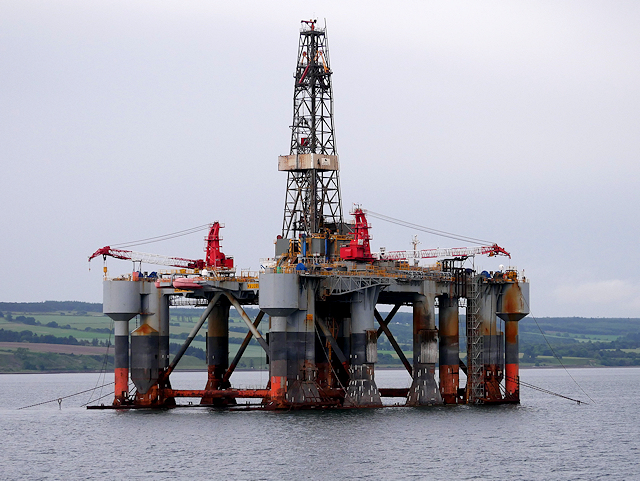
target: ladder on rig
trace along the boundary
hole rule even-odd
[[[485,396],[483,375],[484,365],[484,346],[479,313],[480,309],[480,299],[482,280],[482,276],[478,275],[468,278],[467,295],[466,329],[467,333],[467,365],[468,371],[467,392],[468,404],[482,404]]]

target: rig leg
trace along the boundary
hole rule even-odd
[[[215,390],[226,389],[230,387],[229,381],[223,382],[223,378],[228,368],[229,360],[229,315],[230,303],[224,298],[222,298],[213,308],[208,316],[207,349],[208,378],[205,390]],[[235,404],[235,400],[231,398],[212,398],[203,397],[200,404],[215,405],[224,405]]]
[[[152,291],[157,297],[157,303],[156,310],[158,319],[159,331],[158,342],[159,340],[159,395],[162,399],[158,400],[165,406],[175,406],[175,399],[171,398],[164,398],[163,393],[165,389],[171,389],[170,378],[169,380],[168,371],[170,363],[170,313],[169,296],[165,295],[161,289],[156,289]]]
[[[114,361],[115,367],[115,394],[114,405],[118,405],[126,403],[128,399],[129,363],[129,320],[124,321],[114,321],[115,341],[115,357]]]
[[[333,387],[333,378],[331,370],[330,358],[333,354],[332,347],[322,329],[318,329],[320,335],[316,335],[315,340],[315,353],[316,357],[315,362],[317,370],[317,384],[322,388]],[[319,314],[316,314],[316,323],[319,324],[318,321],[320,319],[324,326],[327,326],[327,317],[320,318]]]
[[[269,409],[297,408],[307,408],[321,400],[316,380],[315,355],[315,327],[314,323],[315,307],[316,283],[311,280],[300,282],[299,276],[294,273],[270,273],[260,275],[260,309],[271,317],[269,340],[269,346],[265,345],[269,353],[270,373],[270,396],[265,401]]]
[[[485,395],[484,402],[489,403],[500,403],[502,400],[502,394],[500,386],[503,376],[503,348],[504,344],[503,333],[498,331],[496,311],[497,299],[496,293],[492,285],[486,285],[482,294],[480,304],[480,314],[482,321],[484,368],[484,373]]]
[[[413,370],[413,380],[408,395],[406,404],[410,406],[433,405],[444,403],[435,379],[435,367],[437,355],[437,331],[435,327],[435,317],[433,300],[429,299],[423,295],[418,295],[414,301],[413,308],[414,341],[413,354],[414,365]]]
[[[351,306],[351,355],[350,378],[345,397],[344,407],[375,407],[382,406],[381,398],[375,380],[374,366],[377,361],[377,331],[374,327],[374,312],[379,292],[379,287],[371,287],[355,293]]]
[[[288,358],[288,384],[286,396],[288,402],[294,404],[316,404],[322,402],[316,381],[317,373],[315,362],[315,330],[313,310],[304,311],[300,310],[290,316],[287,328]]]
[[[508,320],[505,323],[505,374],[506,378],[505,383],[505,400],[515,402],[519,402],[519,353],[518,330],[518,321]]]
[[[445,404],[457,404],[459,400],[458,394],[459,380],[459,331],[458,298],[446,296],[441,296],[439,300],[439,363],[440,393]]]
[[[155,404],[157,400],[154,396],[146,396],[153,386],[157,392],[157,387],[159,376],[158,361],[159,363],[159,341],[158,331],[148,324],[143,324],[131,333],[131,377],[136,387],[137,391],[136,404]]]
[[[159,311],[162,293],[150,283],[141,283],[141,305],[140,326],[131,333],[131,377],[136,387],[136,404],[149,406],[159,404],[157,392],[161,366],[160,353],[160,318]]]
[[[140,327],[131,333],[131,377],[137,388],[135,404],[143,406],[175,406],[174,398],[166,399],[163,394],[164,389],[171,388],[167,374],[169,365],[169,299],[162,289],[156,287],[152,282],[142,282],[141,287],[141,302]]]
[[[343,365],[345,369],[342,372],[337,370],[338,381],[339,385],[343,387],[348,386],[350,376],[349,374],[351,354],[351,321],[350,312],[345,312],[339,320],[338,329],[338,335],[337,342],[344,355],[345,355],[346,361]]]
[[[270,386],[269,407],[273,409],[281,409],[286,407],[287,375],[287,337],[286,333],[287,323],[287,317],[279,316],[270,316],[269,339],[269,354]]]
[[[157,304],[156,308],[157,312],[159,331],[159,366],[162,372],[169,367],[170,361],[169,339],[170,331],[170,315],[169,296],[163,294],[160,289],[154,289],[150,295],[157,295]]]
[[[345,317],[349,317],[349,309],[344,303],[336,302],[319,302],[316,308],[316,335],[316,349],[316,366],[318,370],[318,377],[317,382],[321,389],[332,389],[339,386],[346,386],[348,382],[348,358],[349,354],[344,352],[343,348],[350,335],[350,331],[345,338],[342,328]],[[343,397],[339,395],[339,401],[342,402]]]
[[[527,315],[529,311],[529,283],[519,283],[516,281],[507,283],[503,287],[499,299],[497,315],[505,321],[505,401],[519,403],[519,364],[518,321]]]

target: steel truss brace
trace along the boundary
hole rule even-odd
[[[354,276],[336,276],[328,278],[328,287],[325,292],[325,296],[334,295],[341,295],[366,289],[367,288],[377,286],[383,286],[385,287],[390,285],[390,279],[386,277]]]
[[[241,317],[246,324],[250,331],[256,339],[263,349],[268,356],[269,354],[269,347],[268,345],[260,333],[251,321],[248,316],[235,297],[229,292],[225,292],[226,297],[227,297],[233,306],[241,316]]]
[[[232,362],[223,376],[222,383],[228,382],[230,378],[242,357],[251,340],[253,336],[253,332],[250,330],[246,335]],[[257,329],[265,314],[263,311],[260,311],[255,320],[253,326]]]
[[[374,314],[376,318],[380,325],[380,329],[385,333],[391,344],[401,360],[410,375],[412,376],[412,367],[389,329],[388,325],[391,320],[399,308],[401,304],[396,304],[385,320],[383,320],[380,314],[377,309],[374,310]]]
[[[383,325],[388,327],[388,325],[397,312],[401,306],[401,304],[396,304],[383,321],[378,320],[381,326],[378,330],[377,333],[377,338],[379,338],[384,331],[383,326],[382,328]]]
[[[316,316],[315,315],[315,320],[317,324],[320,328],[327,339],[331,344],[332,348],[339,360],[341,365],[347,374],[350,375],[348,368],[346,367],[347,363],[347,359],[346,357],[340,348],[337,342],[326,325],[323,320]],[[326,360],[330,362],[330,358]]]
[[[166,380],[179,362],[211,312],[213,308],[220,298],[223,292],[216,292],[202,314],[198,322],[191,331],[183,344],[162,377]]]

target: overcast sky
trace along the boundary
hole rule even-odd
[[[273,239],[281,232],[286,174],[277,170],[277,155],[288,154],[292,107],[293,81],[300,19],[326,18],[333,75],[337,147],[341,161],[342,199],[347,213],[355,202],[373,211],[437,229],[494,241],[512,253],[512,263],[531,280],[531,305],[534,316],[640,317],[640,161],[640,1],[351,2],[147,1],[50,1],[6,0],[0,3],[0,205],[0,301],[76,300],[101,302],[102,260],[96,258],[90,271],[87,256],[100,247],[170,233],[217,220],[225,223],[223,249],[242,268],[259,269],[260,258],[273,256]],[[409,249],[414,231],[371,218],[374,248]],[[203,258],[204,232],[136,249],[174,256]],[[421,248],[465,246],[459,242],[419,233]],[[109,260],[109,273],[130,271],[129,261]],[[476,258],[476,267],[495,269],[505,259]]]

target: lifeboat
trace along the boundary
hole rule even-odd
[[[191,278],[185,277],[181,277],[173,279],[173,287],[180,289],[201,289],[203,286],[198,283],[206,280],[201,277],[195,277]]]

